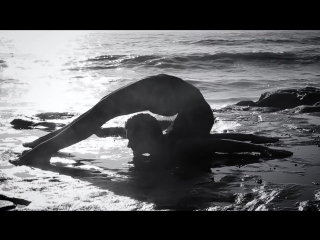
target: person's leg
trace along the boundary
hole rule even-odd
[[[70,124],[63,129],[54,134],[52,138],[43,141],[30,151],[23,155],[19,160],[19,165],[30,164],[34,165],[41,164],[45,164],[49,163],[50,159],[50,155],[62,149],[72,145],[89,137],[103,125],[107,121],[105,116],[98,111],[98,109],[93,108],[85,114],[80,118]],[[109,112],[112,114],[112,111]]]
[[[42,143],[52,138],[60,133],[69,127],[69,126],[88,113],[90,111],[88,111],[81,115],[73,121],[60,129],[45,135],[39,138],[32,142],[28,142],[23,144],[24,147],[33,148]]]
[[[189,104],[186,109],[185,109],[179,113],[173,123],[170,125],[165,134],[167,138],[173,141],[177,141],[182,139],[193,138],[204,138],[210,136],[210,132],[214,123],[214,116],[211,108],[204,98]]]
[[[81,115],[73,121],[67,125],[60,129],[43,136],[39,138],[32,142],[26,143],[23,144],[24,148],[25,147],[33,148],[42,143],[54,137],[62,132],[68,128],[73,124],[83,117],[84,116],[88,114],[92,109],[89,110]],[[111,95],[109,93],[108,95],[102,98],[99,102],[100,102],[106,99]],[[116,90],[116,92],[127,87],[132,84],[129,84],[125,86]]]

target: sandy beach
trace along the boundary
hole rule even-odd
[[[314,30],[210,30],[106,31],[102,30],[66,31],[0,31],[0,211],[88,210],[163,211],[319,211],[320,207],[320,70],[320,30]],[[178,77],[199,89],[217,119],[211,130],[212,133],[246,133],[279,138],[279,142],[262,145],[293,152],[292,156],[285,158],[263,158],[255,153],[233,154],[218,153],[204,165],[195,165],[191,168],[180,167],[160,170],[138,168],[132,163],[133,157],[131,149],[126,147],[128,142],[116,128],[123,128],[128,115],[115,118],[105,124],[103,128],[113,128],[115,136],[101,137],[94,135],[53,155],[49,167],[40,169],[28,166],[14,166],[8,161],[16,159],[28,149],[21,145],[36,139],[66,125],[88,110],[103,98],[117,89],[146,77],[159,74],[166,74]],[[287,91],[270,98],[263,93],[277,91],[283,89]],[[174,118],[155,116],[161,124]]]
[[[25,166],[13,166],[7,161],[17,158],[26,148],[22,147],[21,143],[35,139],[48,133],[40,129],[20,130],[12,129],[10,116],[0,128],[6,135],[1,135],[0,144],[1,149],[0,162],[0,187],[1,209],[15,211],[46,210],[140,210],[206,210],[210,211],[241,210],[292,211],[319,210],[320,196],[319,176],[320,172],[320,133],[318,113],[299,113],[301,107],[275,112],[273,108],[243,107],[231,105],[225,108],[213,111],[218,120],[213,127],[212,132],[240,132],[281,138],[279,142],[265,145],[275,148],[293,151],[293,156],[283,159],[271,159],[261,158],[255,154],[218,154],[210,163],[210,168],[178,169],[171,169],[160,171],[138,171],[132,163],[132,151],[126,147],[127,140],[120,137],[111,137],[101,138],[94,136],[77,144],[62,150],[51,158],[51,168],[41,169]],[[124,122],[128,116],[116,118],[115,122]],[[73,118],[59,120],[66,123]],[[106,127],[113,125],[111,121]]]

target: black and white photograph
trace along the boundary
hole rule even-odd
[[[209,211],[320,211],[320,30],[0,30],[0,211]]]

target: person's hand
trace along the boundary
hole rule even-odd
[[[105,137],[105,134],[102,128],[101,128],[93,134],[95,134],[95,135],[101,138]]]
[[[134,154],[134,156],[132,160],[132,163],[136,165],[142,165],[150,161],[150,158],[146,156],[139,154]]]

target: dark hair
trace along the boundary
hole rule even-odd
[[[141,113],[133,116],[126,121],[125,125],[125,129],[135,131],[142,131],[147,132],[153,136],[154,137],[159,137],[162,135],[162,131],[161,127],[156,118],[155,118],[149,114],[145,114]]]

